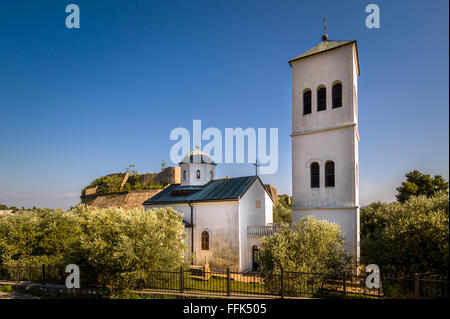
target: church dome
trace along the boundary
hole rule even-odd
[[[186,163],[199,163],[214,164],[212,159],[209,155],[204,152],[198,150],[194,150],[194,151],[189,152],[184,158],[182,162],[179,164]]]

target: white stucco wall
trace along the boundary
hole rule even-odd
[[[301,136],[292,137],[293,157],[292,165],[293,183],[293,206],[296,208],[356,206],[355,182],[354,177],[355,172],[354,159],[354,133],[352,127],[342,129]],[[333,161],[335,165],[335,187],[325,187],[325,163],[329,160]],[[312,162],[317,162],[320,167],[320,188],[311,188],[310,175],[310,166]]]
[[[215,178],[215,164],[197,163],[180,163],[180,177],[182,186],[189,185],[203,185]],[[200,179],[197,179],[197,170],[200,170]],[[186,171],[186,179],[182,178],[184,177],[184,171]],[[211,176],[211,171],[212,173],[212,179]]]
[[[193,220],[191,220],[191,206],[187,203],[165,205],[165,207],[172,207],[182,215],[185,221],[194,225],[193,230],[194,264],[201,265],[207,260],[210,265],[211,269],[222,270],[229,268],[233,271],[245,271],[252,270],[253,262],[251,247],[255,245],[260,246],[259,238],[247,237],[247,226],[264,226],[273,222],[273,202],[263,186],[259,181],[255,181],[249,188],[239,201],[232,201],[192,203],[193,211]],[[203,231],[208,231],[210,238],[210,250],[201,250],[201,235]],[[185,242],[190,248],[192,243],[191,228],[186,228]],[[160,207],[157,205],[146,205],[145,210],[154,207]],[[260,208],[256,207],[256,201],[260,201]],[[192,255],[189,247],[186,256]]]
[[[339,225],[345,238],[345,246],[347,251],[352,253],[355,256],[359,256],[360,245],[359,244],[360,238],[359,234],[360,230],[360,211],[358,207],[353,209],[319,209],[297,210],[293,210],[292,220],[293,224],[301,218],[308,216],[313,216],[320,220],[323,219],[335,223]]]
[[[320,219],[325,219],[339,224],[346,238],[346,245],[350,252],[359,258],[359,206],[358,171],[358,146],[359,138],[357,130],[357,72],[356,49],[355,44],[351,44],[299,60],[292,63],[292,93],[293,97],[292,116],[292,171],[293,193],[293,223],[303,216],[312,215]],[[325,163],[329,159],[335,163],[335,187],[325,187]],[[332,85],[338,81],[342,84],[342,107],[332,109]],[[320,188],[311,188],[310,179],[310,164],[315,161],[320,164]],[[324,85],[327,90],[327,109],[317,112],[317,88]],[[312,114],[303,115],[303,92],[309,88],[312,92]]]
[[[167,207],[172,207],[182,215],[187,222],[194,225],[193,239],[194,243],[194,264],[199,265],[203,265],[206,259],[210,265],[211,270],[223,270],[229,267],[233,271],[238,271],[241,269],[239,259],[241,246],[239,244],[240,233],[239,230],[239,201],[224,201],[218,202],[192,203],[193,209],[193,220],[191,220],[191,208],[188,203],[167,205]],[[201,232],[208,231],[210,238],[210,250],[201,250]],[[185,239],[186,244],[191,247],[191,228],[186,228],[185,231],[187,235]],[[187,256],[191,256],[191,249],[188,247]],[[145,205],[145,209],[158,206]]]
[[[211,269],[223,270],[229,267],[233,271],[239,271],[239,256],[240,252],[239,241],[239,205],[238,201],[227,201],[225,202],[194,203],[194,247],[196,264],[203,264],[206,257],[210,265]],[[201,250],[201,233],[206,230],[210,235],[210,250]]]
[[[247,271],[252,270],[253,263],[251,249],[254,244],[260,246],[260,241],[256,238],[249,238],[247,235],[247,226],[263,226],[273,222],[273,203],[262,184],[258,181],[255,181],[241,199],[239,204],[240,218],[240,235],[241,239],[240,260],[240,271]],[[256,208],[256,201],[260,201],[260,208]]]

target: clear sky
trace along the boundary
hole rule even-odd
[[[326,15],[330,40],[357,40],[361,72],[359,79],[360,200],[363,205],[375,200],[392,201],[405,172],[415,169],[432,174],[449,175],[449,41],[448,1],[395,1],[391,0],[349,1],[266,1],[198,0],[116,1],[79,0],[63,1],[31,1],[1,0],[0,9],[0,203],[21,206],[69,207],[79,202],[80,189],[97,177],[124,170],[128,164],[135,164],[139,173],[160,171],[162,159],[170,162],[169,150],[175,142],[168,139],[172,128],[185,127],[192,131],[192,120],[200,118],[204,127],[216,127],[223,131],[227,127],[279,128],[279,168],[277,174],[261,176],[264,182],[276,185],[280,193],[291,193],[291,70],[287,61],[320,43],[323,30],[321,18]],[[255,171],[251,164],[222,164],[217,167],[217,177],[251,175]],[[67,29],[65,8],[70,2],[79,5],[81,13],[81,29]],[[379,4],[381,14],[381,29],[367,29],[365,7],[371,3]]]

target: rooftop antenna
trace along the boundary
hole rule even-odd
[[[324,16],[322,20],[324,28],[324,33],[322,37],[322,41],[327,41],[328,39],[327,30],[326,17]]]

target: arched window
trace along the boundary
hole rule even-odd
[[[320,187],[320,168],[318,163],[317,162],[313,162],[310,167],[311,179],[311,188],[316,188]]]
[[[317,110],[319,111],[326,110],[326,88],[324,87],[322,87],[317,90]]]
[[[312,106],[311,99],[312,95],[310,90],[308,90],[303,93],[303,115],[310,114],[312,111],[312,109],[311,104]]]
[[[210,171],[210,179],[213,180],[213,173],[214,172]]]
[[[200,170],[197,170],[196,175],[197,179],[200,179]]]
[[[325,186],[328,187],[334,187],[335,185],[335,167],[334,162],[330,161],[327,161],[325,165]]]
[[[337,108],[342,106],[342,85],[341,83],[337,83],[333,86],[332,91],[332,108]]]
[[[203,231],[201,235],[201,249],[204,250],[209,250],[209,233],[207,231]]]
[[[186,180],[186,170],[183,170],[183,180]]]

